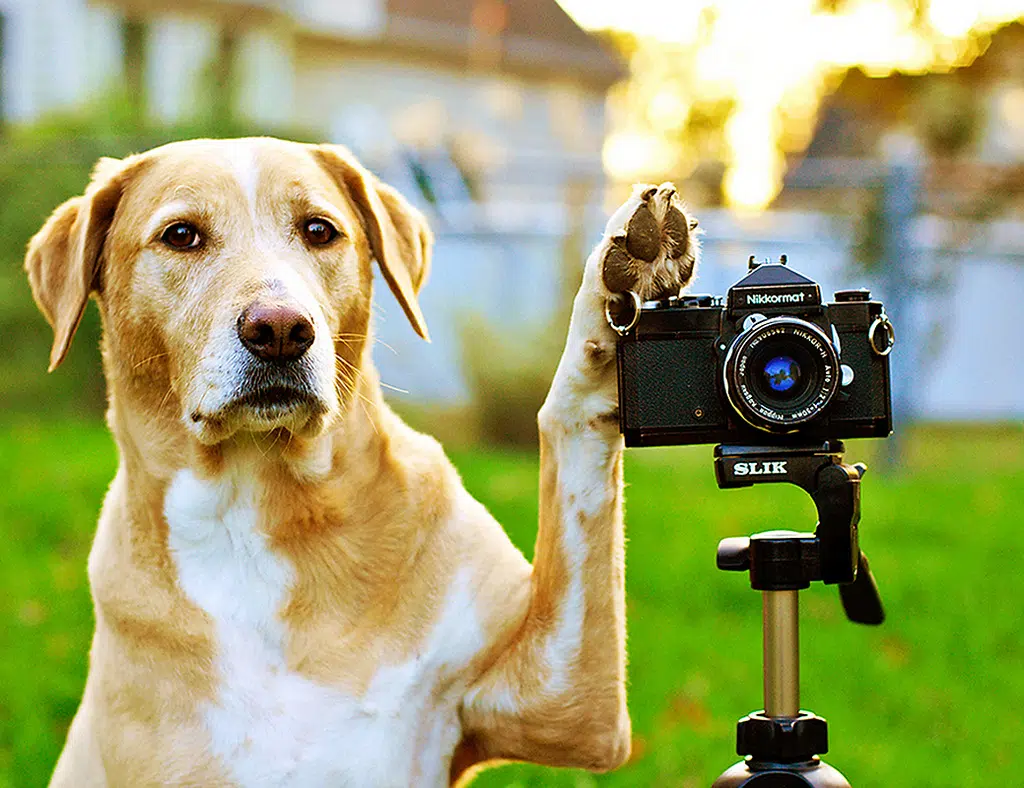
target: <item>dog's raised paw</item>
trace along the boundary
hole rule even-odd
[[[644,300],[662,298],[677,294],[692,278],[699,247],[695,233],[697,221],[687,216],[674,186],[669,182],[660,186],[638,185],[630,198],[611,218],[606,229],[606,248],[601,258],[602,276],[605,287],[614,294],[630,290],[635,292]]]

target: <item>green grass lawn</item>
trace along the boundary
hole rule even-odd
[[[880,629],[846,623],[835,590],[819,585],[802,594],[803,704],[829,719],[832,745],[828,758],[858,788],[894,785],[925,788],[1020,785],[1018,748],[1024,732],[1019,713],[1024,706],[1024,513],[1024,433],[1018,425],[986,430],[921,429],[911,435],[900,474],[869,473],[863,487],[862,544],[870,556],[889,616]],[[617,773],[601,776],[514,765],[484,772],[478,786],[706,786],[734,760],[734,720],[760,705],[760,601],[743,576],[715,571],[714,554],[719,538],[773,528],[813,529],[813,506],[803,492],[781,485],[720,492],[713,482],[709,447],[631,451],[626,462],[627,495],[630,700],[635,736],[633,761]],[[0,428],[0,451],[6,479],[0,507],[0,786],[37,786],[47,781],[83,687],[92,621],[86,577],[86,557],[99,505],[115,466],[114,449],[104,427],[99,423],[7,424]],[[468,488],[491,509],[529,556],[536,533],[536,455],[461,449],[452,453]],[[850,460],[869,459],[875,445],[851,446]]]

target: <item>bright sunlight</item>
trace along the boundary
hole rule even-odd
[[[762,211],[780,191],[787,153],[802,150],[813,135],[819,103],[848,68],[860,67],[870,76],[885,76],[897,71],[916,74],[969,66],[987,47],[989,33],[1024,16],[1024,0],[935,0],[919,3],[902,0],[664,0],[558,0],[569,13],[585,28],[627,32],[640,40],[631,60],[632,79],[611,97],[612,130],[604,149],[605,168],[616,179],[631,180],[687,171],[696,161],[670,139],[696,107],[716,102],[728,112],[722,158],[726,166],[723,189],[728,205],[743,211]]]

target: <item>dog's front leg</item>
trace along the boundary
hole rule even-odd
[[[465,732],[479,759],[510,758],[553,765],[605,770],[618,766],[629,756],[630,724],[626,706],[625,677],[624,546],[622,500],[622,438],[618,431],[615,356],[616,337],[603,315],[606,300],[614,291],[635,290],[643,299],[676,293],[691,277],[697,250],[695,237],[670,184],[661,187],[641,186],[609,221],[605,236],[587,261],[582,285],[575,299],[566,346],[538,420],[540,431],[540,516],[528,611],[514,641],[467,696],[463,716]]]

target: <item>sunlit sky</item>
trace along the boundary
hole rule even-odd
[[[610,175],[625,180],[680,170],[681,154],[668,132],[682,127],[695,100],[729,97],[736,101],[725,127],[725,198],[736,209],[761,210],[778,194],[784,169],[779,112],[804,123],[804,137],[809,140],[815,126],[817,110],[835,76],[850,67],[860,67],[870,76],[885,76],[895,71],[921,73],[968,65],[980,54],[979,37],[1024,16],[1024,0],[929,0],[921,24],[915,24],[913,5],[905,0],[847,0],[838,4],[835,12],[822,10],[819,0],[558,0],[583,28],[623,30],[654,40],[654,47],[670,48],[687,61],[685,89],[668,77],[642,49],[633,58],[629,101],[620,101],[603,154]]]

